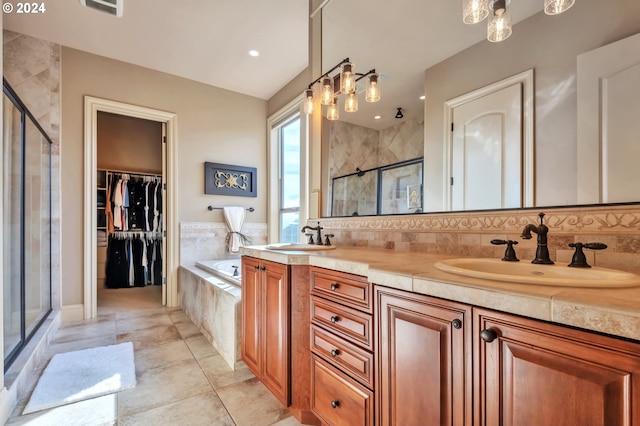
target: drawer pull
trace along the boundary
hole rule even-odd
[[[490,343],[494,341],[498,336],[497,332],[495,330],[491,329],[485,329],[481,331],[480,336],[482,340],[488,343]]]
[[[453,328],[457,329],[461,329],[462,327],[462,321],[459,319],[454,319],[452,322],[452,324]]]
[[[330,317],[330,321],[333,323],[337,323],[339,320],[340,322],[340,320],[339,316],[335,315],[334,315]]]
[[[330,289],[333,291],[335,291],[339,288],[339,284],[334,282],[330,285]]]
[[[338,356],[340,352],[339,351],[338,349],[332,349],[330,353],[331,353],[331,356],[335,358],[336,357]]]
[[[263,266],[259,269],[262,271],[266,271],[266,267],[264,266]]]
[[[331,403],[331,407],[335,409],[339,407],[340,406],[340,402],[337,400],[332,400]]]
[[[259,270],[261,268],[257,265],[255,265],[254,268],[255,270]]]

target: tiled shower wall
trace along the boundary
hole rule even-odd
[[[412,215],[348,218],[325,218],[320,220],[324,233],[332,233],[336,236],[332,240],[336,246],[355,246],[412,251],[460,256],[502,258],[506,246],[496,246],[489,243],[493,239],[510,239],[518,242],[515,248],[518,257],[524,261],[535,258],[536,234],[532,234],[532,240],[524,240],[520,236],[525,224],[539,224],[539,212],[545,213],[544,222],[549,227],[548,240],[550,257],[558,263],[569,263],[574,250],[567,246],[572,242],[600,242],[608,245],[607,249],[600,251],[584,250],[589,263],[594,266],[607,267],[640,273],[640,205],[622,205],[618,206],[605,206],[565,208],[543,208],[481,212],[435,213]],[[313,226],[318,220],[313,220],[308,223]]]
[[[52,305],[55,309],[60,307],[61,259],[61,249],[60,166],[60,45],[3,29],[3,73],[4,77],[37,120],[53,142],[51,149],[51,180],[52,202],[51,210],[52,230],[51,238],[52,250],[51,268],[52,290]]]

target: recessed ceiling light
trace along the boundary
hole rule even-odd
[[[421,100],[425,100],[426,96],[424,95],[423,95],[418,98]]]
[[[256,50],[251,50],[248,52],[250,56],[254,57],[258,57],[260,53]]]
[[[381,119],[381,116],[377,115],[378,116],[374,116],[374,119],[378,120]]]

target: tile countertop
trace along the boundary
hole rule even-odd
[[[269,250],[262,246],[241,247],[241,254],[290,265],[310,265],[365,276],[372,283],[510,313],[632,339],[640,341],[640,287],[615,289],[578,288],[510,283],[465,277],[440,271],[433,265],[440,260],[461,257],[434,254],[354,247],[338,247],[333,250],[308,252],[302,251],[279,251]]]

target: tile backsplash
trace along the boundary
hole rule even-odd
[[[518,258],[524,261],[535,258],[536,235],[532,233],[532,239],[524,240],[520,236],[525,224],[539,224],[539,212],[545,213],[545,224],[549,227],[548,242],[551,259],[559,263],[569,263],[574,250],[567,245],[572,242],[600,242],[608,245],[607,249],[600,251],[584,250],[589,263],[594,266],[607,267],[640,273],[640,205],[602,206],[558,208],[545,208],[493,211],[444,213],[432,213],[412,215],[330,218],[320,218],[324,233],[332,233],[336,236],[331,240],[338,246],[357,246],[476,257],[491,257],[502,258],[506,246],[491,245],[491,239],[509,239],[519,242],[515,247]],[[311,226],[316,224],[316,219],[308,221]]]
[[[226,251],[226,246],[225,241],[228,231],[225,222],[180,222],[180,264],[189,266],[200,260],[208,260],[234,258],[239,257],[239,254],[231,254]],[[261,245],[267,243],[267,225],[264,223],[244,223],[242,229],[242,233],[251,238],[251,245]]]

